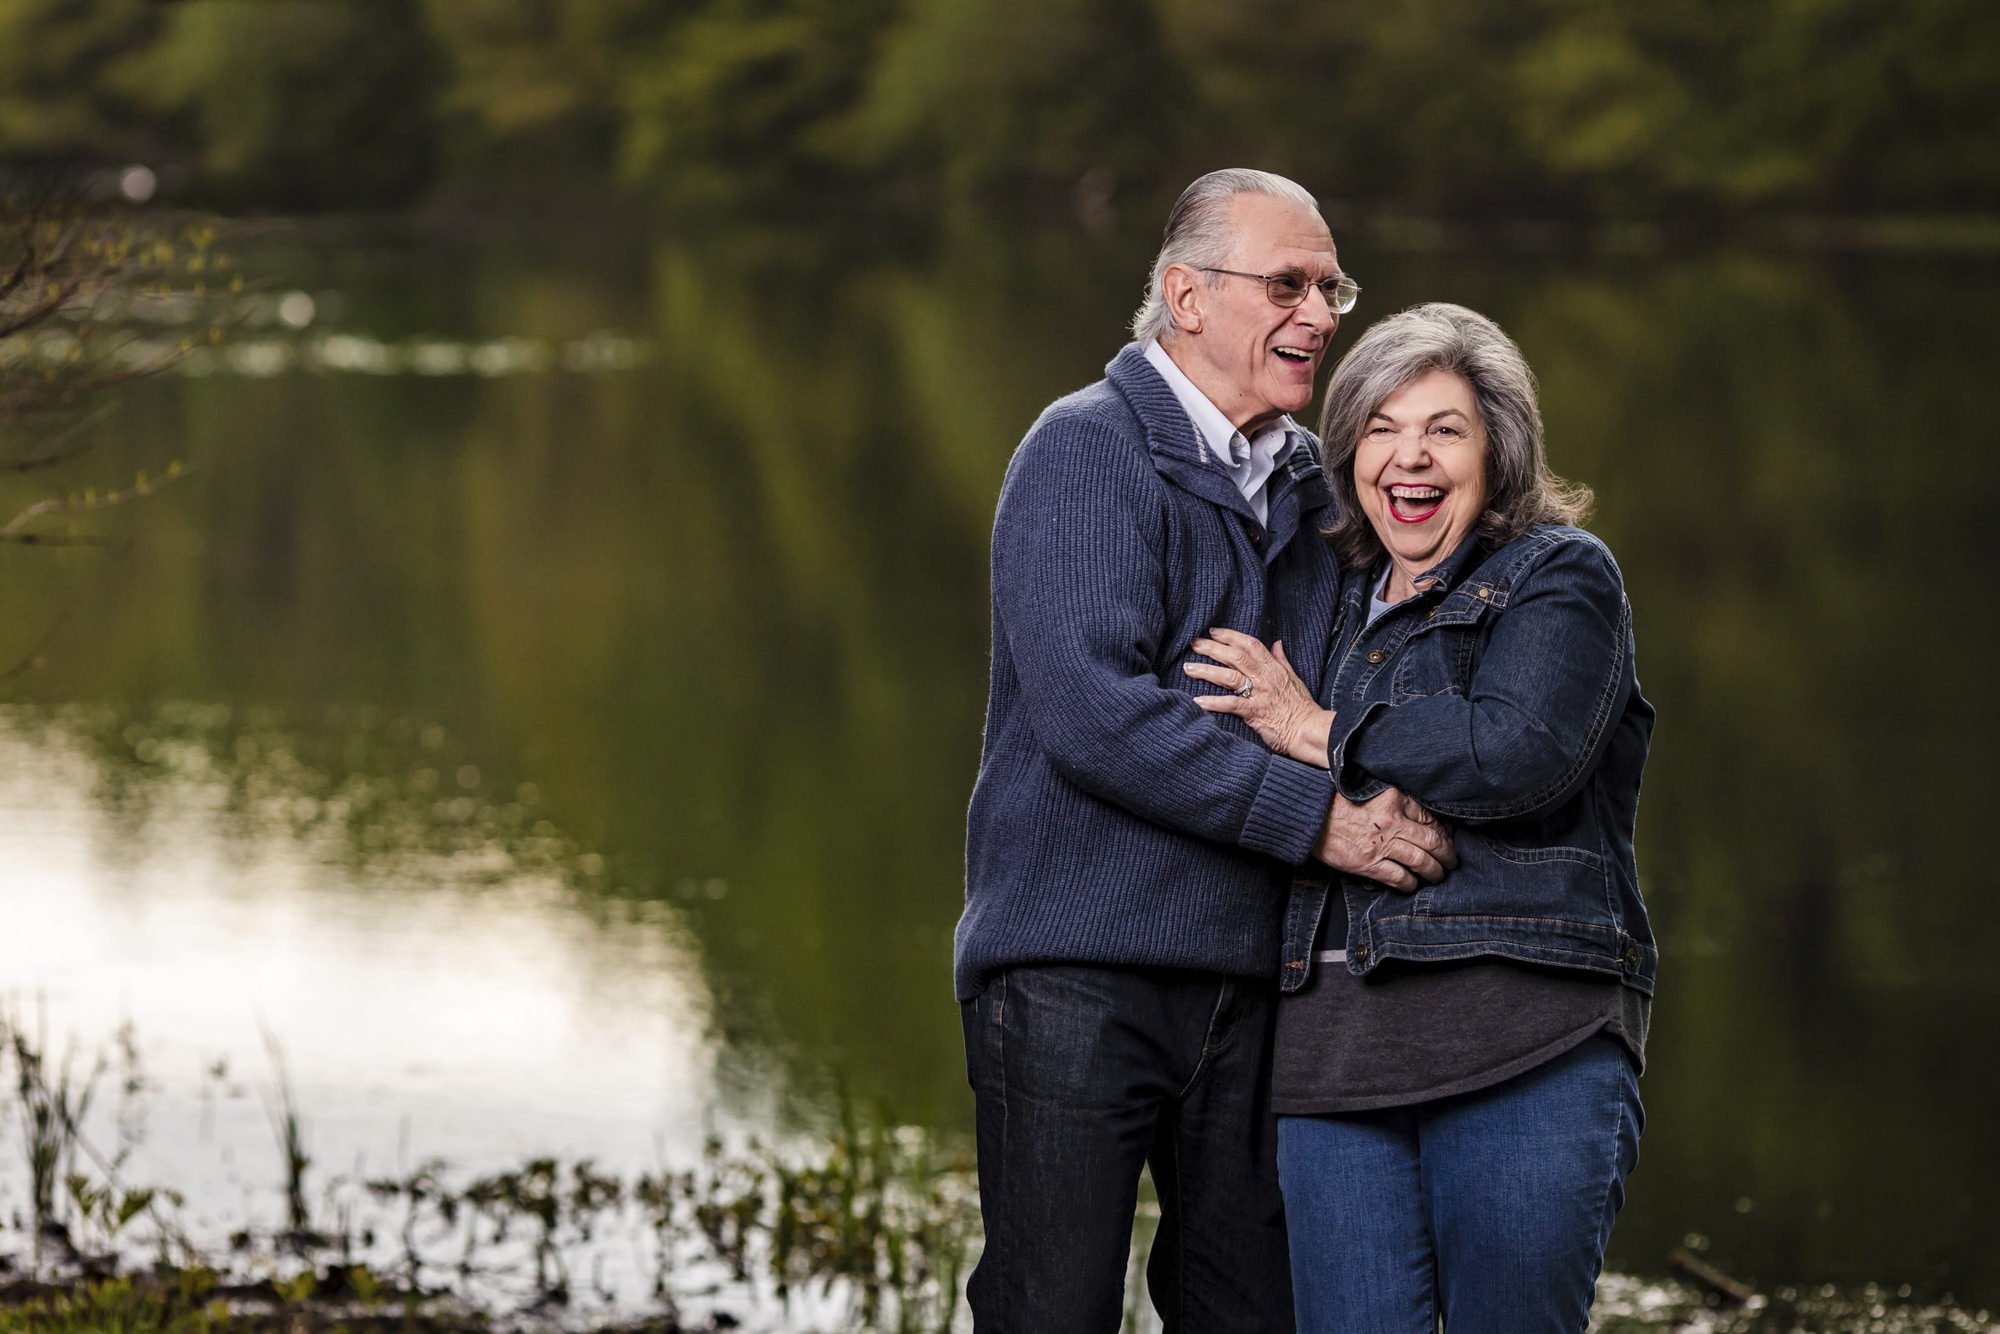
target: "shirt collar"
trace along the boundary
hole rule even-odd
[[[1282,462],[1294,447],[1297,424],[1288,416],[1282,416],[1275,422],[1258,430],[1254,437],[1247,439],[1177,365],[1156,338],[1144,344],[1144,355],[1175,395],[1211,453],[1223,468],[1235,475],[1250,465],[1252,454],[1269,454],[1271,468]],[[1270,468],[1259,470],[1268,475]]]

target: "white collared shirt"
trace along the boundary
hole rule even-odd
[[[1189,416],[1197,432],[1255,512],[1260,523],[1268,523],[1268,480],[1293,447],[1296,425],[1288,415],[1261,429],[1248,440],[1186,375],[1155,338],[1148,341],[1143,351],[1150,364],[1159,372]]]

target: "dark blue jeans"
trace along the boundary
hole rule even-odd
[[[1125,1273],[1141,1168],[1151,1167],[1162,1217],[1148,1266],[1148,1289],[1168,1333],[1227,1334],[1293,1330],[1282,1199],[1276,1181],[1275,1122],[1269,1107],[1269,1062],[1277,991],[1271,982],[1173,970],[1037,966],[1008,969],[962,1009],[970,1081],[976,1098],[978,1167],[986,1246],[967,1288],[978,1334],[1114,1334],[1121,1327]]]
[[[1564,1055],[1492,1088],[1406,1107],[1350,1115],[1280,1117],[1280,1155],[1301,1334],[1435,1334],[1441,1318],[1446,1334],[1583,1334],[1604,1251],[1637,1155],[1643,1117],[1632,1060],[1620,1042],[1596,1035]]]

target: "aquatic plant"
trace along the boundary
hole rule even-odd
[[[280,1149],[285,1172],[284,1189],[286,1203],[287,1231],[283,1240],[294,1249],[307,1250],[324,1244],[325,1238],[314,1230],[306,1196],[306,1175],[312,1161],[305,1144],[305,1124],[297,1109],[280,1044],[267,1028],[262,1035],[276,1076],[275,1092],[266,1094],[266,1108]]]
[[[75,1048],[70,1048],[58,1066],[51,1068],[45,1056],[46,1042],[39,1033],[32,1039],[13,1017],[0,1017],[0,1032],[5,1032],[5,1048],[14,1059],[16,1106],[21,1115],[37,1261],[44,1238],[69,1247],[69,1234],[59,1211],[62,1201],[57,1188],[70,1176],[77,1153],[79,1127],[88,1112],[100,1079],[108,1067],[108,1058],[100,1054],[83,1078],[74,1077]]]
[[[120,1183],[115,1159],[100,1159],[80,1132],[109,1061],[101,1057],[79,1078],[75,1052],[52,1066],[40,1041],[8,1022],[0,1054],[12,1058],[24,1158],[29,1167],[38,1234],[61,1235],[59,1255],[27,1281],[0,1286],[0,1334],[69,1334],[108,1328],[135,1334],[204,1334],[217,1329],[310,1331],[395,1325],[424,1334],[491,1329],[498,1318],[474,1306],[497,1291],[491,1280],[533,1276],[521,1315],[574,1326],[573,1267],[621,1240],[650,1242],[653,1313],[625,1332],[734,1328],[729,1314],[712,1308],[702,1326],[688,1324],[682,1310],[694,1296],[778,1307],[805,1328],[950,1334],[962,1316],[958,1298],[978,1234],[975,1180],[963,1148],[839,1098],[832,1125],[779,1146],[709,1137],[697,1163],[624,1177],[584,1160],[535,1155],[501,1171],[461,1176],[436,1157],[394,1176],[331,1179],[319,1220],[307,1210],[307,1126],[272,1038],[277,1085],[267,1102],[284,1159],[285,1228],[274,1237],[239,1233],[226,1278],[197,1254],[174,1220],[182,1201],[169,1190]],[[1717,1283],[1648,1282],[1610,1274],[1602,1283],[1594,1327],[1602,1331],[1696,1327],[1714,1334],[1760,1334],[1857,1327],[1901,1332],[1989,1330],[1987,1313],[1917,1303],[1908,1291],[1780,1290],[1717,1306]],[[129,1229],[150,1219],[161,1250],[149,1276],[112,1271],[135,1258]],[[1139,1282],[1128,1282],[1127,1329],[1150,1328]],[[1151,1214],[1145,1209],[1133,1247],[1135,1274],[1143,1271]],[[590,1288],[601,1301],[615,1300],[599,1276]],[[169,1238],[181,1248],[179,1263],[166,1263]]]

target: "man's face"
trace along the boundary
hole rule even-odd
[[[1265,284],[1254,278],[1197,273],[1187,298],[1191,306],[1174,310],[1181,330],[1167,347],[1174,360],[1239,429],[1248,434],[1284,415],[1304,410],[1313,398],[1315,373],[1339,323],[1318,289],[1309,289],[1302,304],[1286,309],[1271,302]],[[1258,275],[1297,272],[1312,284],[1340,274],[1334,243],[1323,219],[1310,207],[1272,196],[1248,193],[1236,195],[1231,206],[1236,235],[1234,247],[1219,267]]]

